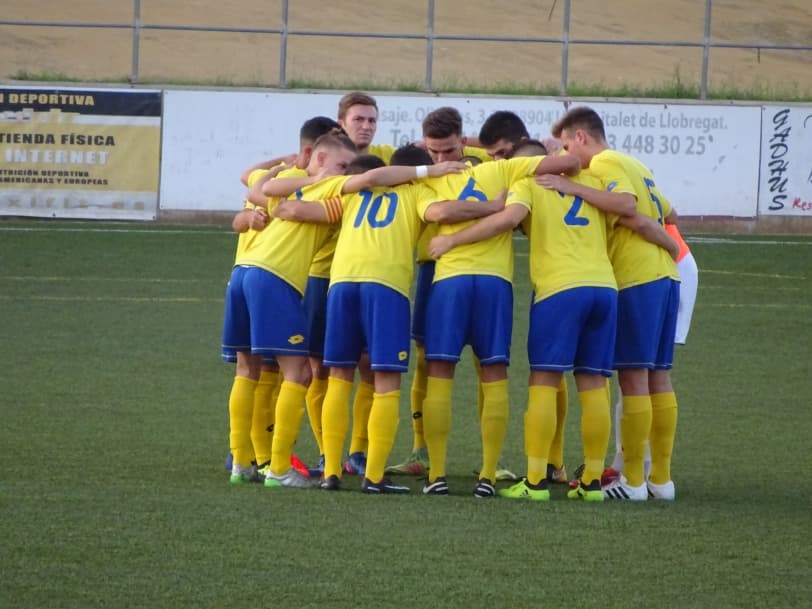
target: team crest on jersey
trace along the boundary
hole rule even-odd
[[[404,361],[407,359],[408,355],[409,354],[405,351],[402,351],[398,353],[398,357],[399,361]]]
[[[304,341],[304,337],[299,334],[291,336],[288,340],[288,341],[291,345],[295,345],[300,344]]]

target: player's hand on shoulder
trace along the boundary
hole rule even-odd
[[[468,167],[465,163],[458,161],[445,161],[443,162],[428,166],[428,173],[429,177],[436,177],[454,173],[459,173],[468,168]]]
[[[273,217],[285,220],[289,220],[294,218],[293,207],[296,203],[296,200],[281,199],[272,212]]]
[[[570,180],[560,175],[548,174],[544,174],[535,177],[535,182],[539,185],[545,188],[558,191],[568,195],[573,193],[569,190],[573,184]]]
[[[454,248],[453,238],[451,235],[438,235],[431,239],[428,250],[433,259],[439,259],[444,254]]]

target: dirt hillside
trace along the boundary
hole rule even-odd
[[[149,82],[189,82],[273,86],[280,81],[280,36],[276,34],[144,30],[140,39],[139,80]],[[12,78],[17,73],[58,74],[89,80],[125,80],[130,76],[133,50],[131,29],[0,26],[0,78]],[[426,68],[426,41],[289,35],[286,78],[290,82],[378,85],[409,84],[423,86]],[[558,86],[561,76],[561,45],[541,43],[438,41],[434,46],[433,86],[518,84]],[[570,38],[596,40],[703,41],[704,2],[693,0],[580,0],[572,3]],[[638,86],[681,82],[698,85],[702,58],[701,48],[597,45],[571,45],[569,53],[569,83]],[[434,29],[437,35],[452,36],[470,35],[554,38],[561,37],[564,0],[512,0],[508,3],[483,0],[436,0]],[[427,0],[345,0],[333,4],[312,0],[289,0],[289,30],[426,35]],[[812,3],[808,0],[714,0],[712,16],[712,40],[717,42],[809,45],[812,38]],[[720,49],[710,51],[710,88],[730,87],[812,92],[812,51],[767,51]],[[280,29],[283,0],[190,0],[183,2],[141,1],[141,20],[143,25],[182,25]],[[45,1],[10,3],[3,10],[5,20],[131,24],[134,18],[132,1],[74,0],[70,2]]]

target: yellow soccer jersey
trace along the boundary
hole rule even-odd
[[[235,265],[258,233],[254,229],[249,229],[239,234],[235,258]],[[269,169],[258,169],[251,172],[248,177],[247,182],[248,187],[251,188],[256,182],[270,171]],[[257,206],[245,199],[243,210],[247,209],[254,210]]]
[[[484,163],[458,174],[451,174],[441,177],[424,179],[425,184],[436,192],[435,201],[454,200],[486,201],[495,199],[503,189],[508,189],[515,182],[533,173],[543,157],[521,157]],[[445,254],[438,260],[435,269],[434,281],[460,275],[494,275],[512,282],[513,270],[513,256],[512,233],[506,232],[486,240],[456,247]],[[454,233],[474,223],[474,219],[464,223],[440,225],[438,231],[441,235]],[[420,207],[421,218],[425,218],[425,211],[433,201],[422,201]]]
[[[274,219],[264,230],[259,232],[251,245],[237,263],[266,269],[278,276],[294,287],[300,294],[304,294],[309,268],[316,252],[324,245],[335,227],[325,224],[303,223]],[[336,176],[302,189],[299,193],[302,200],[317,201],[326,200],[341,195],[342,187],[348,176]]]
[[[381,187],[342,196],[343,217],[331,274],[331,285],[341,282],[374,282],[390,287],[408,298],[414,270],[413,255],[415,245],[424,225],[417,212],[419,202],[433,198],[434,193],[422,184],[406,184],[395,187]]]
[[[484,148],[475,147],[471,146],[463,146],[463,156],[468,157],[474,157],[478,159],[483,162],[489,162],[493,160],[491,156],[487,152]]]
[[[668,277],[679,280],[675,263],[666,250],[645,240],[635,232],[618,224],[618,217],[610,214],[608,242],[609,251],[619,290]],[[652,174],[648,168],[635,158],[614,150],[605,150],[591,158],[589,169],[591,174],[599,179],[605,190],[633,194],[636,198],[638,212],[657,220],[661,225],[672,209],[669,202],[657,188]]]
[[[384,144],[370,144],[368,147],[367,154],[376,156],[383,160],[388,166],[396,149],[396,148],[390,145]]]
[[[421,263],[433,260],[429,252],[429,245],[432,238],[438,234],[438,225],[433,223],[424,224],[425,227],[420,234],[416,247],[416,262]]]
[[[529,262],[530,276],[534,289],[534,303],[567,289],[590,286],[616,288],[614,273],[607,252],[607,231],[605,214],[580,198],[545,189],[537,185],[532,178],[524,178],[513,185],[505,205],[521,204],[530,211],[522,225],[530,240]],[[602,189],[598,180],[581,172],[574,181],[596,189]]]

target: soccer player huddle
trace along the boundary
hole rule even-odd
[[[651,173],[637,158],[609,149],[600,115],[584,106],[565,113],[545,142],[531,140],[519,116],[504,110],[489,116],[477,137],[463,137],[461,113],[448,106],[433,111],[423,120],[423,141],[398,148],[373,144],[378,112],[374,98],[356,91],[340,99],[337,121],[317,116],[301,126],[299,154],[260,163],[243,174],[249,197],[232,224],[239,235],[236,258],[226,295],[222,356],[237,367],[229,399],[231,482],[260,481],[267,487],[340,489],[344,474],[362,475],[361,491],[370,494],[408,493],[411,487],[393,481],[393,474],[426,475],[423,495],[449,494],[446,466],[454,373],[465,344],[473,349],[478,377],[482,459],[472,491],[474,496],[548,501],[551,484],[568,482],[563,462],[563,428],[569,400],[563,373],[572,371],[582,411],[583,460],[567,496],[585,501],[675,499],[670,467],[677,420],[677,402],[670,378],[675,342],[685,342],[696,289],[696,265],[674,225],[676,215]],[[524,426],[527,473],[520,479],[499,464],[508,422],[508,370],[513,319],[513,230],[527,234],[533,298],[527,342],[530,376]],[[415,341],[415,370],[411,392],[413,451],[403,463],[387,466],[398,428],[402,373],[408,371],[411,341]],[[292,452],[306,411],[320,454],[319,464],[308,470]],[[616,369],[620,388],[615,461],[604,469],[611,431],[609,378]],[[514,482],[497,490],[497,480]],[[353,396],[356,367],[360,378]]]

